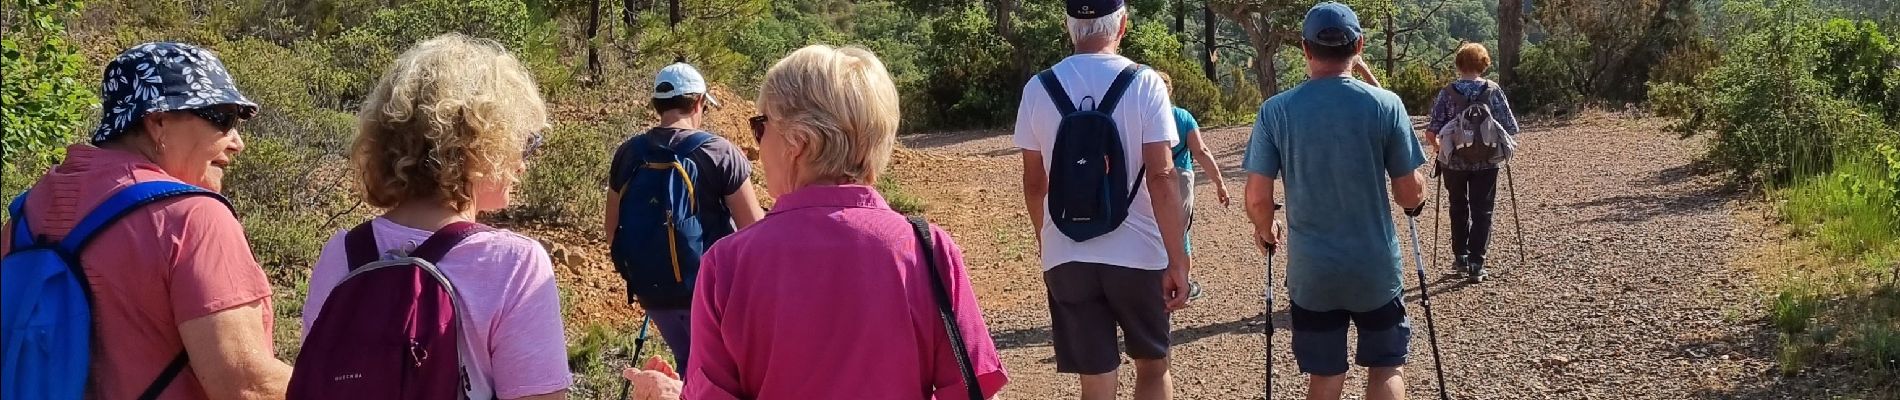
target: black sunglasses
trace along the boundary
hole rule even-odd
[[[240,125],[245,119],[237,113],[220,111],[214,108],[198,108],[189,110],[188,112],[211,123],[221,131],[226,132],[232,131]]]
[[[755,141],[755,143],[761,143],[765,132],[766,125],[768,121],[768,117],[764,115],[760,115],[749,118],[749,120]]]

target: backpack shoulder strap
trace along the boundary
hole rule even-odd
[[[1037,76],[1039,81],[1047,93],[1052,102],[1056,107],[1058,113],[1064,116],[1076,112],[1075,104],[1063,88],[1061,83],[1052,69],[1042,71]]]
[[[689,136],[681,140],[672,150],[675,154],[682,157],[687,156],[712,140],[715,136],[709,132],[695,130]]]
[[[1454,113],[1462,113],[1470,104],[1470,99],[1461,93],[1456,88],[1456,80],[1451,83],[1446,85],[1442,90],[1447,98],[1452,102]]]
[[[381,258],[375,239],[372,221],[366,221],[349,230],[344,236],[346,256],[348,260],[348,269],[352,270],[377,261]]]
[[[913,229],[921,248],[920,258],[922,258],[930,276],[938,310],[947,332],[964,383],[972,400],[984,400],[981,389],[976,379],[974,370],[962,336],[944,278],[938,272],[934,236],[930,230],[928,222],[921,217],[911,216],[907,218]]]
[[[17,250],[31,245],[34,241],[25,216],[24,204],[30,191],[20,194],[12,200],[8,207],[11,226],[11,249]]]
[[[60,249],[68,254],[77,254],[97,233],[131,212],[161,200],[184,195],[201,195],[215,198],[230,208],[229,200],[216,193],[184,183],[171,181],[149,181],[135,184],[116,192],[80,220],[77,224],[61,241],[59,245]]]
[[[434,233],[414,250],[411,256],[420,258],[431,263],[439,263],[449,250],[458,245],[473,235],[494,230],[493,228],[478,223],[466,221],[458,221],[445,226]]]
[[[1133,63],[1123,69],[1111,84],[1104,96],[1098,109],[1101,113],[1112,115],[1120,99],[1127,90],[1140,75],[1147,70],[1147,66],[1137,63]]]

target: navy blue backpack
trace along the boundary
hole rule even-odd
[[[15,198],[9,208],[12,221],[11,246],[0,269],[0,345],[0,399],[77,399],[83,397],[90,367],[92,316],[88,282],[79,262],[79,254],[97,234],[131,212],[161,200],[186,195],[199,195],[217,198],[229,208],[229,201],[216,193],[178,182],[155,181],[136,184],[118,191],[89,213],[61,240],[55,241],[35,235],[28,225],[24,205],[27,193]],[[155,399],[188,364],[187,355],[182,351],[142,394],[139,399]]]
[[[631,299],[646,304],[665,306],[688,306],[695,283],[701,256],[712,241],[732,232],[728,226],[704,226],[700,220],[701,211],[694,186],[700,170],[690,156],[715,136],[699,130],[669,148],[650,140],[640,146],[641,164],[635,166],[627,182],[622,183],[619,213],[610,254],[617,271],[627,283]]]
[[[1128,211],[1145,178],[1145,164],[1136,172],[1133,185],[1128,184],[1126,152],[1121,133],[1112,115],[1122,95],[1138,76],[1148,68],[1139,64],[1132,64],[1121,71],[1097,104],[1093,96],[1084,97],[1080,106],[1070,99],[1053,70],[1045,70],[1037,76],[1062,116],[1050,160],[1047,206],[1048,215],[1055,227],[1072,240],[1083,242],[1116,230],[1128,216]]]

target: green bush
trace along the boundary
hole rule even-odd
[[[1424,63],[1413,62],[1405,64],[1383,82],[1388,89],[1396,93],[1401,99],[1410,115],[1427,115],[1437,95],[1454,77],[1447,71],[1436,69]]]
[[[530,160],[528,170],[515,190],[514,205],[508,212],[510,218],[524,218],[571,226],[594,227],[601,221],[605,199],[608,171],[613,151],[621,144],[628,130],[615,128],[616,124],[589,125],[557,124],[555,128],[547,132],[546,141],[535,157]]]
[[[62,146],[76,138],[77,129],[89,116],[89,109],[98,102],[89,82],[97,81],[93,69],[78,53],[79,49],[66,41],[63,18],[75,14],[80,6],[80,1],[52,0],[8,0],[10,18],[20,18],[19,24],[0,38],[0,63],[7,72],[0,79],[0,114],[4,114],[4,135],[0,145],[4,149],[9,178],[28,171],[14,170],[25,165],[11,165],[17,162],[44,162],[60,155]]]
[[[1539,44],[1525,47],[1517,71],[1517,79],[1506,88],[1515,111],[1524,114],[1542,111],[1553,112],[1574,109],[1580,105],[1588,88],[1588,74],[1583,63],[1578,61],[1588,59],[1591,50],[1588,42],[1576,37],[1558,36]]]

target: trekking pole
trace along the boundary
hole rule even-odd
[[[1417,223],[1417,214],[1424,208],[1421,203],[1416,210],[1407,210],[1408,220],[1408,225],[1413,243],[1413,250],[1415,261],[1415,268],[1419,282],[1420,298],[1426,316],[1429,339],[1435,369],[1438,382],[1438,387],[1441,400],[1451,400],[1446,387],[1446,382],[1438,342],[1436,336],[1427,281],[1422,258],[1422,251],[1418,248],[1420,242],[1416,227]]]
[[[1446,201],[1441,201],[1434,207],[1434,224],[1433,229],[1434,233],[1433,250],[1433,269],[1438,271],[1439,253],[1443,245],[1441,239],[1444,231],[1442,228],[1442,222],[1444,218],[1443,208]],[[1444,189],[1444,179],[1441,175],[1440,165],[1435,161],[1432,175],[1436,184],[1433,195],[1432,200],[1440,200],[1439,196]]]
[[[644,345],[648,339],[648,327],[650,323],[650,314],[643,315],[641,327],[635,341],[635,351],[632,358],[636,366],[640,361],[640,357],[643,352]],[[629,390],[630,380],[626,380],[623,376],[622,384],[620,388],[620,395],[618,398],[624,400],[629,398]]]
[[[1274,354],[1273,349],[1274,345],[1273,340],[1274,332],[1273,319],[1274,281],[1273,260],[1277,245],[1270,243],[1263,243],[1267,255],[1266,260],[1266,309],[1264,314],[1266,322],[1266,354],[1267,358],[1265,392],[1263,399],[1271,399],[1272,391],[1272,374]]]
[[[1518,252],[1520,260],[1519,267],[1525,263],[1525,256],[1524,237],[1521,222],[1519,215],[1519,207],[1515,189],[1514,179],[1510,165],[1506,164],[1504,167],[1512,203],[1512,212],[1517,238]]]

